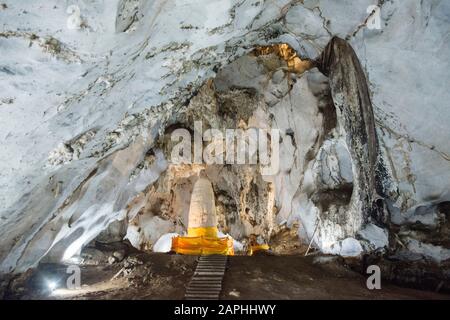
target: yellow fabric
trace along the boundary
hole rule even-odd
[[[193,228],[188,228],[188,237],[202,237],[213,238],[217,238],[218,231],[217,227],[197,227]]]
[[[263,250],[269,250],[269,245],[265,244],[260,244],[262,245],[257,244],[259,245],[254,245],[250,246],[250,250],[249,255],[251,255],[255,252]]]
[[[208,255],[212,254],[229,255],[234,255],[233,243],[233,239],[227,237],[223,238],[196,237],[173,237],[172,240],[172,251],[182,254],[191,255]]]

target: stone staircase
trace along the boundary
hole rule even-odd
[[[196,269],[192,278],[186,289],[185,298],[187,300],[218,300],[222,289],[222,283],[225,272],[228,257],[224,255],[207,255],[203,256],[200,256],[198,262]]]

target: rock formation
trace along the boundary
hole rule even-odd
[[[200,1],[196,2],[118,0],[98,2],[72,1],[80,10],[78,23],[68,28],[67,5],[55,0],[24,2],[7,0],[1,8],[0,51],[3,57],[0,66],[0,138],[3,144],[0,153],[0,271],[10,273],[24,271],[42,261],[58,261],[78,255],[83,247],[94,239],[127,239],[137,248],[148,251],[165,232],[184,233],[188,226],[189,201],[198,172],[204,169],[216,197],[218,228],[243,243],[253,234],[268,242],[287,229],[297,233],[299,242],[310,243],[321,252],[351,256],[378,251],[396,259],[444,263],[449,258],[450,184],[449,73],[450,2],[444,1],[338,1],[318,0],[292,1]],[[280,169],[274,176],[263,175],[257,165],[240,166],[193,164],[175,166],[170,162],[171,132],[181,128],[193,133],[196,119],[206,129],[280,128]],[[369,29],[367,7],[376,4],[380,7],[381,29]]]
[[[215,197],[213,191],[212,186],[208,179],[204,177],[200,177],[194,185],[191,197],[189,210],[188,229],[188,233],[191,228],[216,228],[217,226],[216,212],[215,201]]]

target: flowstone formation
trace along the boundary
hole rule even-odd
[[[450,45],[448,41],[450,4],[445,1],[307,1],[200,1],[196,2],[115,0],[103,2],[73,1],[68,5],[50,1],[4,1],[0,34],[1,65],[0,132],[2,147],[0,154],[0,232],[2,239],[0,270],[5,273],[19,273],[44,261],[69,260],[80,255],[83,247],[95,240],[105,242],[127,239],[135,248],[149,251],[163,234],[187,232],[190,197],[198,173],[203,170],[211,182],[215,198],[219,231],[234,238],[242,246],[253,236],[284,253],[278,241],[286,235],[300,247],[307,244],[324,253],[355,257],[379,251],[385,259],[445,270],[449,260],[450,164],[448,93]],[[194,134],[196,120],[206,129],[279,129],[280,167],[274,175],[264,175],[258,165],[197,164],[173,165],[170,155],[175,144],[170,135],[180,127]],[[366,23],[373,14],[366,9],[373,4],[380,6],[381,29],[368,29]],[[413,269],[410,279],[419,278]],[[401,271],[389,273],[395,278]]]

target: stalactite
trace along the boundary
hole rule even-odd
[[[321,55],[316,61],[316,65],[323,74],[329,77],[333,101],[339,115],[340,124],[346,133],[346,138],[350,151],[356,175],[355,180],[357,187],[356,191],[360,201],[364,224],[375,206],[374,202],[380,198],[377,188],[377,172],[379,149],[371,100],[366,78],[358,58],[353,49],[348,42],[337,37],[333,37],[326,47]]]

